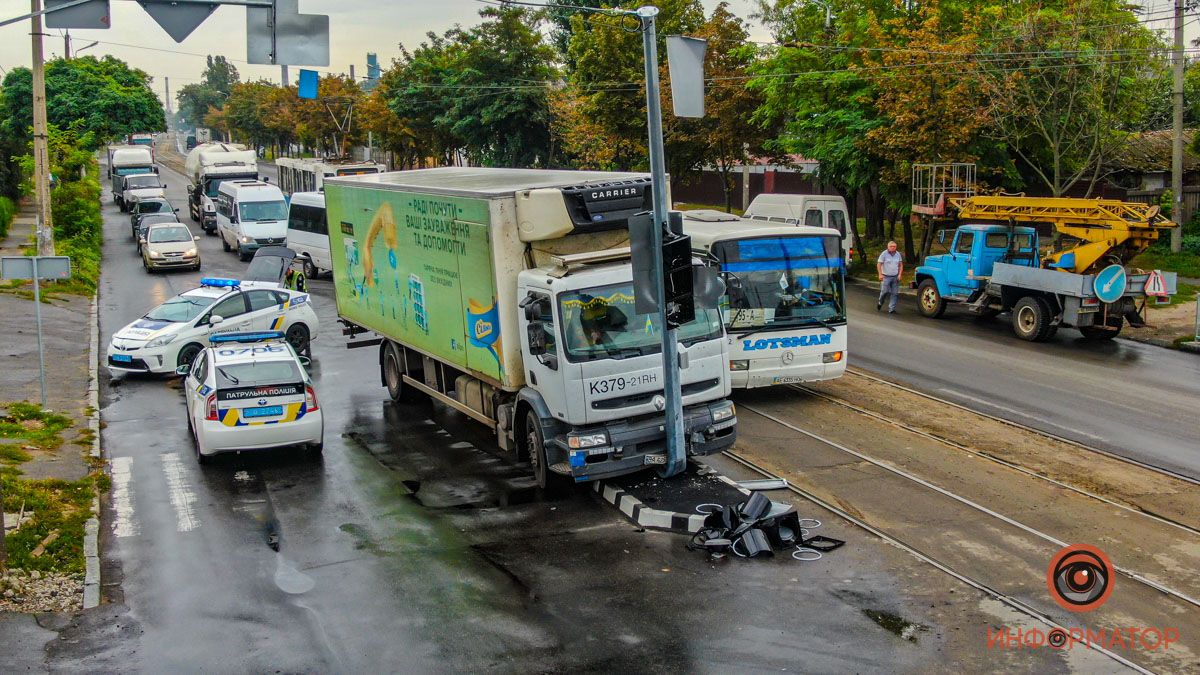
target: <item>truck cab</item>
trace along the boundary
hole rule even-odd
[[[1031,227],[988,224],[965,224],[950,233],[954,235],[946,253],[928,256],[916,270],[915,285],[919,290],[927,279],[934,285],[940,298],[953,301],[964,301],[970,299],[984,289],[987,281],[992,275],[995,264],[999,262],[1030,267],[1039,267],[1037,230]],[[939,233],[939,240],[944,241],[947,230]],[[924,299],[919,292],[919,300],[924,306]]]

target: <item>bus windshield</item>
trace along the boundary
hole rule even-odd
[[[727,292],[722,301],[721,313],[730,333],[786,329],[817,325],[845,323],[844,271],[838,236],[807,235],[757,238],[718,242],[711,249],[726,276]]]
[[[575,362],[591,361],[611,358],[619,359],[661,353],[661,333],[658,313],[638,314],[635,309],[635,300],[632,282],[563,293],[559,298],[564,340],[570,359]],[[678,328],[677,334],[679,341],[686,346],[721,336],[722,327],[718,310],[696,306],[696,319]]]

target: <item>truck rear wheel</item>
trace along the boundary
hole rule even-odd
[[[537,485],[541,488],[546,496],[551,497],[561,496],[569,492],[574,483],[571,479],[551,471],[548,465],[548,460],[544,436],[540,420],[533,410],[527,410],[525,424],[526,448]]]
[[[389,342],[384,348],[381,360],[381,365],[383,380],[392,403],[409,402],[417,402],[423,399],[422,392],[406,384],[403,380],[403,370],[400,365],[403,358],[399,348],[394,344]]]
[[[919,284],[917,293],[918,303],[918,309],[921,314],[929,318],[938,318],[944,313],[947,303],[938,290],[936,282],[932,278],[927,278]]]
[[[1053,317],[1050,305],[1044,299],[1033,296],[1027,296],[1020,299],[1012,310],[1012,325],[1015,334],[1022,339],[1035,342],[1044,341],[1054,334],[1056,327],[1052,325]]]

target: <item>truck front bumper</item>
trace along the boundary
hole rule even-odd
[[[658,416],[648,416],[629,420],[622,420],[587,428],[576,429],[572,433],[556,438],[554,444],[560,455],[560,462],[551,462],[550,467],[555,472],[573,477],[577,483],[609,478],[630,473],[649,467],[665,465],[667,461],[665,418]],[[700,456],[714,454],[732,446],[736,439],[736,414],[733,404],[725,400],[684,407],[684,432],[687,456]],[[609,441],[604,446],[578,449],[569,447],[571,436],[595,436],[604,433]]]

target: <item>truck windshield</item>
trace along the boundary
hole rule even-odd
[[[726,276],[727,292],[722,301],[721,314],[730,332],[789,329],[845,321],[844,273],[838,237],[809,235],[788,237],[768,237],[719,242],[712,247],[712,252]]]
[[[133,189],[158,188],[161,186],[160,179],[157,175],[135,175],[126,178],[126,188]]]
[[[115,175],[126,176],[136,174],[144,174],[149,172],[153,167],[143,166],[137,166],[133,167],[118,167],[114,169]]]
[[[591,361],[612,358],[624,358],[661,353],[661,328],[658,314],[638,314],[634,307],[635,300],[632,282],[563,293],[559,299],[564,341],[572,361]],[[678,339],[685,346],[721,336],[723,330],[717,309],[696,307],[696,319],[678,329]]]
[[[223,176],[205,179],[205,194],[210,198],[217,198],[220,186],[225,181],[254,179],[258,178],[257,172],[247,174]]]
[[[277,201],[253,202],[242,202],[239,206],[239,214],[242,221],[272,221],[287,220],[287,204],[282,200]]]

